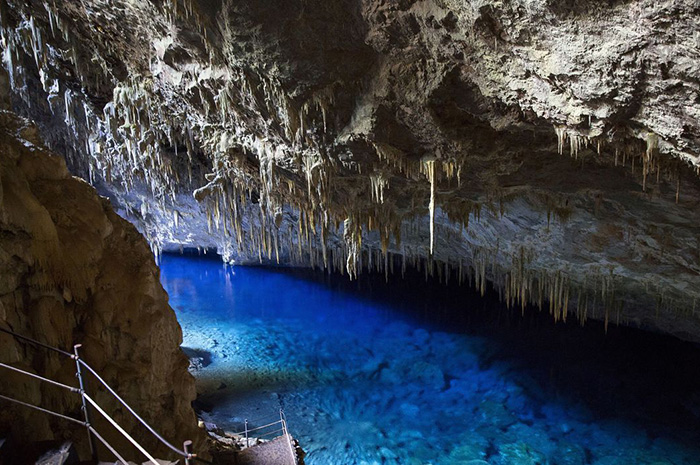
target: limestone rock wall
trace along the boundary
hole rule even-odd
[[[82,355],[132,407],[167,438],[179,446],[185,438],[195,440],[202,448],[202,438],[191,403],[195,396],[194,381],[187,371],[188,361],[180,349],[181,331],[159,280],[159,272],[147,243],[133,226],[114,213],[109,201],[99,196],[89,184],[70,175],[62,158],[43,147],[35,125],[3,110],[0,114],[0,326],[71,352],[73,344],[83,344]],[[78,444],[83,455],[87,454],[85,431],[64,421],[2,401],[0,409],[0,431],[12,434],[15,440],[41,441],[47,439],[69,437]],[[0,332],[0,361],[76,386],[75,365],[73,361],[14,340]],[[4,369],[0,377],[0,393],[80,418],[79,397]],[[95,399],[131,433],[159,457],[171,457],[92,379],[88,385]],[[141,459],[97,414],[92,414],[99,431],[129,457]]]

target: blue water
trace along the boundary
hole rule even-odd
[[[238,430],[246,418],[255,427],[284,408],[292,433],[305,449],[307,465],[352,464],[598,464],[700,464],[700,351],[697,346],[638,332],[613,329],[606,337],[595,323],[582,329],[572,324],[555,326],[549,318],[532,311],[525,318],[502,309],[492,297],[482,299],[457,286],[440,286],[413,278],[393,279],[388,287],[373,277],[358,284],[300,273],[259,268],[227,267],[214,260],[165,254],[161,264],[163,282],[183,329],[185,351],[200,360],[196,375],[202,417],[224,429]]]

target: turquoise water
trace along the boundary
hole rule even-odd
[[[502,308],[491,294],[483,299],[464,288],[426,283],[416,277],[393,278],[388,286],[380,278],[367,278],[359,284],[313,274],[260,268],[226,267],[216,260],[167,255],[162,258],[162,279],[183,329],[185,351],[199,361],[195,374],[200,394],[197,405],[205,419],[224,429],[239,430],[246,418],[252,426],[263,424],[283,407],[291,430],[307,453],[307,465],[350,464],[598,464],[700,464],[700,351],[697,346],[641,332],[613,328],[606,337],[597,323],[581,328],[573,324],[555,326],[548,316],[531,310],[523,317]]]

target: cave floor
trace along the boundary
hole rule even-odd
[[[555,328],[549,319],[515,319],[513,330],[483,331],[466,319],[424,317],[438,314],[461,297],[453,294],[441,300],[432,295],[429,284],[411,296],[411,282],[391,288],[388,299],[371,297],[367,287],[360,293],[299,277],[293,273],[255,268],[230,268],[214,261],[165,255],[162,265],[163,281],[183,328],[185,348],[194,361],[202,418],[230,431],[241,431],[246,418],[250,427],[263,424],[283,408],[291,431],[306,452],[306,464],[529,464],[542,463],[607,465],[628,464],[700,464],[700,384],[692,369],[700,359],[698,347],[612,329],[606,337],[595,324],[583,329],[570,325]],[[412,314],[401,301],[422,309]]]

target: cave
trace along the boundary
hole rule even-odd
[[[698,2],[546,0],[287,0],[0,0],[0,465],[130,463],[299,464],[700,465],[700,30]]]

